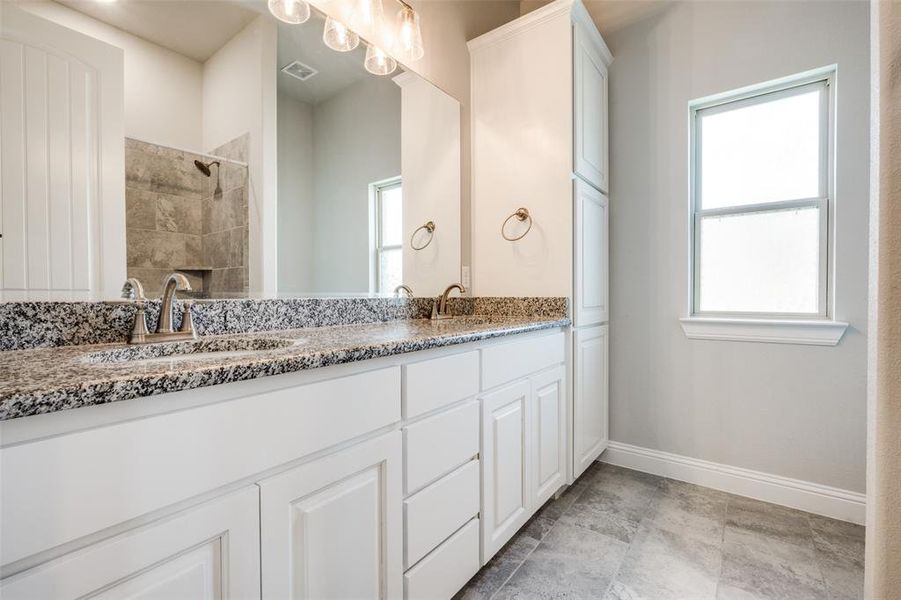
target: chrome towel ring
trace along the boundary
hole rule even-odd
[[[517,209],[514,213],[506,218],[501,227],[501,233],[503,238],[508,241],[516,241],[521,239],[527,235],[532,228],[533,220],[527,208],[522,207]],[[506,234],[505,229],[509,221],[515,217],[520,222],[528,221],[528,226],[524,232],[518,236],[514,237],[510,237]]]
[[[411,248],[416,251],[422,250],[430,244],[433,238],[436,227],[435,223],[433,221],[429,221],[416,229],[411,236],[410,241]],[[425,230],[428,234],[428,238],[424,245],[416,246],[414,240],[417,233],[422,230]]]

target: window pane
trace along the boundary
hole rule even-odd
[[[381,189],[381,227],[382,237],[381,242],[383,246],[398,245],[402,245],[402,187],[399,185],[388,188]]]
[[[720,112],[699,110],[700,180],[701,208],[705,209],[761,203],[784,200],[820,197],[820,100],[825,88],[816,88],[800,94]]]
[[[818,313],[819,265],[819,209],[815,207],[738,215],[705,217],[700,220],[700,311],[731,312]]]
[[[381,252],[379,258],[379,292],[384,293],[389,293],[402,283],[402,249],[398,249],[386,250]]]

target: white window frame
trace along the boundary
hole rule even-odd
[[[386,250],[402,250],[404,244],[386,245],[382,244],[381,209],[381,197],[384,190],[402,187],[402,179],[400,175],[372,183],[369,187],[370,203],[370,292],[375,294],[382,293],[392,293],[393,290],[379,290],[380,274],[380,256]]]
[[[689,280],[688,317],[681,319],[684,331],[689,338],[836,345],[848,324],[834,322],[834,237],[835,83],[836,69],[834,65],[798,75],[694,101],[689,103]],[[803,198],[713,209],[701,209],[701,129],[703,116],[794,96],[818,88],[824,89],[821,99],[821,134],[820,178],[818,196],[811,198]],[[700,222],[703,217],[750,214],[802,208],[815,207],[819,209],[820,227],[818,313],[726,312],[700,310]]]

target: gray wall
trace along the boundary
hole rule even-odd
[[[312,106],[280,92],[278,99],[278,286],[279,292],[313,292],[313,239],[314,199],[313,195]]]
[[[683,2],[606,37],[615,57],[610,74],[612,290],[611,310],[611,438],[617,441],[861,492],[865,489],[868,176],[868,5],[864,2]],[[836,317],[852,324],[837,348],[686,339],[678,321],[688,309],[688,220],[687,103],[692,99],[836,63],[838,67],[837,86]]]

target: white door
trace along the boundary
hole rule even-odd
[[[574,172],[601,191],[608,192],[608,133],[607,70],[600,51],[595,44],[579,25],[574,26],[573,45],[574,77],[573,83],[574,105]]]
[[[530,487],[531,472],[530,439],[531,434],[530,409],[531,388],[529,381],[523,380],[487,395],[482,398],[483,532],[482,555],[483,565],[497,552],[529,518],[532,505]]]
[[[125,277],[123,50],[51,22],[4,2],[2,6],[0,44],[0,229],[0,297],[7,299],[71,299],[116,293]]]
[[[574,380],[573,409],[573,458],[574,477],[581,475],[608,445],[608,326],[604,325],[597,327],[573,330],[574,350],[573,375]]]
[[[260,597],[259,528],[259,489],[253,486],[162,520],[97,543],[4,580],[0,585],[0,596],[5,600],[94,598],[108,600],[124,598],[147,600],[208,600],[232,598],[248,599]]]
[[[573,191],[575,202],[574,213],[575,217],[574,228],[574,326],[579,327],[604,323],[609,319],[609,201],[607,197],[586,183],[576,178]]]
[[[561,366],[535,376],[531,379],[532,395],[532,435],[531,439],[532,459],[532,506],[534,510],[543,505],[566,481],[566,407],[565,368]]]
[[[400,432],[393,432],[305,464],[261,482],[262,593],[265,599],[348,599],[399,598],[402,594],[402,497],[401,480],[402,440]]]

